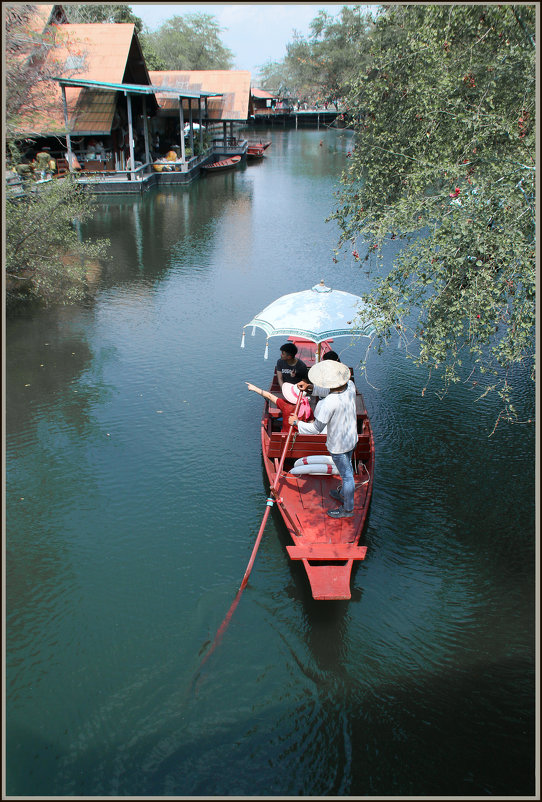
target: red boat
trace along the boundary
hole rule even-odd
[[[261,140],[258,142],[250,142],[248,143],[249,147],[254,145],[262,147],[265,151],[271,144],[271,140],[270,140],[263,142]]]
[[[350,584],[353,563],[365,559],[367,547],[358,544],[366,521],[372,493],[375,455],[373,434],[361,392],[356,391],[356,400],[358,427],[358,442],[353,455],[355,486],[354,516],[350,518],[333,519],[326,514],[327,510],[339,506],[329,495],[330,490],[337,488],[341,476],[332,472],[334,467],[326,449],[326,434],[295,434],[290,440],[276,494],[276,502],[292,541],[286,548],[291,559],[302,561],[310,583],[313,598],[317,600],[339,600],[351,598]],[[261,436],[262,452],[268,478],[272,487],[276,479],[287,434],[281,432],[277,419],[280,414],[278,408],[266,401],[261,423]],[[290,335],[289,339],[298,347],[297,357],[310,367],[316,360],[318,346],[314,342]],[[275,395],[281,394],[275,373],[270,390]],[[320,344],[321,355],[330,349],[331,338]],[[313,408],[317,400],[313,398],[310,403]]]
[[[263,144],[249,144],[247,148],[247,160],[263,158],[265,148]]]
[[[206,164],[201,166],[201,169],[205,170],[209,172],[218,172],[235,168],[241,160],[241,156],[235,156],[219,161],[212,163]]]

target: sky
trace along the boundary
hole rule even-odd
[[[344,5],[355,5],[344,3],[321,5],[317,3],[272,3],[204,4],[195,5],[188,3],[152,4],[130,4],[133,11],[151,30],[155,30],[166,20],[174,16],[183,16],[190,13],[206,13],[214,16],[222,29],[221,36],[222,43],[231,50],[234,56],[234,69],[248,69],[256,78],[258,71],[258,67],[269,61],[281,61],[286,53],[286,44],[292,40],[294,28],[304,36],[309,34],[309,24],[317,15],[321,8],[335,17]]]

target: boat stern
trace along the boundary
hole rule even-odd
[[[351,598],[350,586],[352,569],[354,560],[360,561],[364,559],[367,551],[367,547],[350,544],[315,544],[311,546],[286,546],[291,560],[302,560],[311,588],[312,595],[315,600],[331,601],[336,600],[347,600]]]

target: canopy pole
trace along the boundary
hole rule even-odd
[[[317,362],[320,362],[321,360],[321,344],[319,341],[317,349]]]

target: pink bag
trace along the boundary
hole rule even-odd
[[[308,398],[303,397],[300,404],[298,412],[298,418],[303,421],[308,421],[311,416],[312,412]]]

